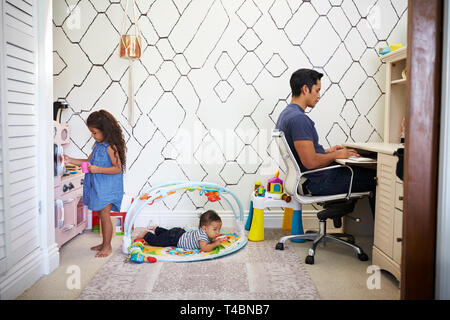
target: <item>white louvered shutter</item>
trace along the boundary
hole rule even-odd
[[[39,247],[38,223],[39,219],[37,170],[38,166],[37,152],[38,132],[38,99],[36,90],[37,82],[37,0],[0,0],[2,4],[2,26],[3,30],[2,45],[2,56],[3,62],[1,75],[2,79],[1,95],[2,99],[2,130],[3,138],[2,153],[3,169],[2,174],[3,182],[2,189],[3,193],[0,222],[1,233],[0,254],[4,253],[6,260],[6,268],[10,268]]]
[[[5,225],[5,221],[4,198],[4,194],[3,171],[3,126],[0,120],[0,275],[7,270],[6,257],[6,246]],[[2,119],[2,108],[0,108],[0,119]],[[0,85],[0,92],[2,89],[2,85]],[[2,102],[0,105],[4,106]]]

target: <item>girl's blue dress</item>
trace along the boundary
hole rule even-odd
[[[86,173],[84,178],[83,189],[83,203],[88,206],[88,209],[95,211],[99,211],[112,202],[112,211],[120,212],[120,209],[123,196],[123,172],[116,174]],[[112,163],[108,154],[107,149],[109,145],[107,142],[96,142],[94,146],[90,160],[91,165],[95,165],[101,167],[111,167]]]

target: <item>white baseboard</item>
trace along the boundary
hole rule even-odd
[[[59,267],[59,250],[58,245],[55,243],[49,247],[45,250],[43,250],[44,271],[43,269],[44,274],[49,274],[51,273]]]
[[[199,218],[197,214],[191,211],[189,212],[178,212],[174,213],[170,212],[162,212],[158,213],[154,212],[141,212],[136,218],[134,224],[134,228],[146,227],[152,220],[152,224],[165,227],[188,226],[198,226]],[[264,228],[281,228],[283,219],[284,212],[281,210],[273,210],[271,211],[265,211],[264,222]],[[223,222],[223,228],[233,228],[235,225],[235,217],[231,211],[224,211],[222,212],[218,212]],[[305,224],[308,220],[308,225],[316,223],[318,229],[318,222],[316,212],[305,211],[303,214],[303,220]],[[248,214],[244,214],[244,226],[247,220]]]
[[[28,255],[4,274],[0,278],[0,300],[10,300],[15,299],[42,277],[44,268],[44,261],[42,251],[39,248]]]

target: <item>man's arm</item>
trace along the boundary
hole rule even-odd
[[[294,142],[294,146],[299,157],[304,166],[309,170],[311,170],[325,167],[327,166],[337,159],[343,159],[347,158],[351,156],[358,156],[358,154],[355,150],[342,147],[341,149],[337,149],[333,151],[329,150],[330,151],[324,154],[316,153],[313,142],[310,140],[298,140]]]

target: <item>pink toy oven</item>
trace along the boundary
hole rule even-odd
[[[84,206],[82,197],[83,191],[82,185],[83,185],[84,174],[79,170],[72,173],[65,173],[63,157],[63,146],[69,144],[69,128],[67,124],[62,124],[54,120],[54,148],[55,152],[54,159],[55,163],[54,178],[55,214],[55,241],[59,247],[86,229],[87,225],[87,207]]]

